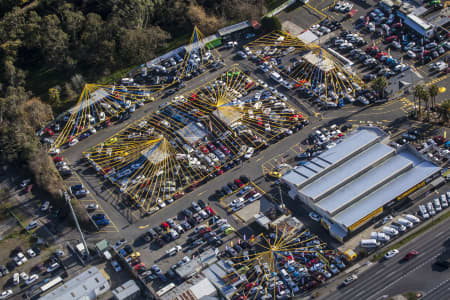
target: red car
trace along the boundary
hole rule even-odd
[[[237,186],[241,187],[245,185],[238,179],[235,179],[234,182]]]
[[[373,52],[373,51],[377,51],[380,49],[376,46],[373,46],[369,47],[365,50],[367,54],[368,53]]]
[[[446,139],[442,136],[436,136],[432,139],[439,145],[441,145],[445,143],[446,141]]]
[[[216,212],[209,206],[208,206],[204,209],[207,210],[208,214],[211,216],[217,215],[216,214]]]
[[[168,223],[166,222],[162,222],[161,225],[164,229],[168,229],[170,227]]]
[[[48,134],[49,136],[53,136],[54,134],[54,132],[49,128],[45,128],[44,131],[44,133]]]
[[[246,290],[249,290],[254,287],[258,285],[257,284],[256,282],[252,282],[245,285],[245,287]]]
[[[63,161],[63,157],[61,156],[56,156],[52,158],[54,159],[53,160],[55,163]]]
[[[395,39],[397,42],[398,38],[396,35],[392,35],[392,36],[387,37],[385,40],[386,43],[389,43],[394,41]]]
[[[173,199],[176,200],[182,197],[182,195],[183,197],[185,193],[182,191],[180,192],[178,192],[173,195]]]
[[[208,154],[209,152],[208,148],[205,146],[201,146],[200,149],[204,154]]]
[[[377,53],[375,56],[376,59],[378,59],[383,56],[387,56],[387,53],[382,51],[382,52]]]
[[[223,145],[220,147],[223,152],[228,155],[229,153],[230,155],[230,150],[226,147]]]
[[[418,251],[414,250],[410,250],[412,251],[408,252],[404,258],[405,260],[409,260],[413,258],[419,254]]]
[[[144,263],[140,263],[134,266],[134,270],[137,271],[139,269],[145,268],[145,267]]]

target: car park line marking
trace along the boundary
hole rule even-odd
[[[148,223],[147,225],[143,225],[138,227],[140,229],[144,229],[149,227],[150,226]]]
[[[89,193],[90,197],[93,197],[90,199],[76,199],[81,202],[83,200],[87,201],[94,202],[98,205],[99,205],[99,209],[95,210],[98,211],[103,211],[110,221],[110,224],[104,228],[110,227],[108,226],[111,225],[115,228],[116,231],[113,232],[119,232],[118,228],[117,227],[112,220],[110,216],[106,213],[105,212],[103,208],[97,200],[92,195],[92,193]],[[78,180],[77,182],[73,182],[71,183],[76,183],[83,184],[83,182],[82,180],[76,171],[74,170],[73,174],[78,178]],[[69,161],[69,160],[66,159],[66,160],[73,170],[73,168]],[[69,189],[71,187],[67,187],[67,185],[65,186]],[[86,187],[85,187],[86,189],[88,188]]]
[[[446,76],[442,76],[434,79],[427,83],[425,83],[425,86],[429,86],[435,84],[448,78],[448,74],[444,75]]]

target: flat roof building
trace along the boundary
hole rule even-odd
[[[114,300],[128,300],[139,299],[142,297],[141,294],[140,289],[134,280],[130,280],[113,290],[113,294]]]
[[[301,201],[322,216],[322,223],[329,231],[332,236],[341,241],[351,232],[356,230],[373,218],[383,212],[383,208],[388,206],[429,182],[440,174],[440,168],[431,162],[412,147],[408,145],[395,149],[388,145],[389,140],[387,134],[375,127],[363,127],[349,134],[334,147],[308,162],[304,165],[293,169],[284,175],[282,179],[290,188],[289,195],[293,198]]]
[[[95,267],[91,267],[77,276],[62,285],[39,299],[47,300],[62,299],[66,300],[89,299],[93,300],[110,290],[109,276],[102,270]]]

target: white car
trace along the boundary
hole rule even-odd
[[[52,272],[60,267],[59,263],[56,262],[52,264],[47,268],[47,273],[48,273]]]
[[[254,152],[254,148],[253,147],[249,147],[247,150],[246,154],[244,156],[245,159],[250,159],[252,156]]]
[[[41,211],[44,212],[48,210],[50,205],[50,203],[51,202],[47,201],[46,202],[45,201],[41,207]]]
[[[31,258],[36,256],[36,254],[32,249],[28,249],[26,252],[29,257]]]
[[[84,207],[88,210],[95,210],[99,208],[99,205],[97,204],[89,204]]]
[[[399,253],[399,250],[395,249],[393,249],[389,251],[385,254],[384,258],[385,256],[385,259],[389,259],[393,257]]]
[[[0,299],[6,299],[13,294],[12,290],[7,290],[3,291],[0,295]]]
[[[18,285],[20,281],[20,278],[19,273],[14,273],[13,276],[13,283],[14,285]]]
[[[309,215],[310,218],[315,221],[318,222],[322,219],[321,218],[319,215],[314,212],[310,212]]]
[[[29,275],[27,273],[23,272],[20,273],[20,278],[25,281],[29,279]]]
[[[24,282],[28,285],[29,285],[39,279],[39,276],[36,274],[34,274],[30,276],[29,279],[28,279]]]
[[[255,194],[248,199],[248,202],[252,203],[253,202],[261,198],[263,196],[259,193],[257,193]]]
[[[175,256],[178,252],[182,250],[182,247],[179,245],[177,245],[177,246],[170,249],[166,251],[166,254],[170,256]]]
[[[384,225],[385,224],[393,220],[393,217],[391,215],[387,215],[389,216],[384,217],[381,223],[382,224]]]
[[[122,270],[120,265],[119,265],[117,261],[113,260],[112,259],[111,264],[113,267],[115,271],[116,272],[120,272]]]
[[[408,50],[407,53],[408,57],[411,58],[416,58],[417,55],[411,50]]]
[[[33,221],[29,223],[26,228],[27,231],[31,230],[37,227],[38,225],[37,221]]]
[[[238,198],[232,201],[230,204],[231,207],[235,207],[235,206],[239,205],[244,202],[244,198],[240,197],[241,198]]]
[[[71,147],[77,144],[79,141],[79,140],[75,138],[73,139],[69,142],[69,147]]]
[[[55,251],[55,253],[56,253],[58,257],[60,257],[64,256],[65,252],[64,254],[64,251],[58,249],[58,250]]]
[[[197,212],[201,211],[201,207],[195,202],[192,202],[192,208]]]

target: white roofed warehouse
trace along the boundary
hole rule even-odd
[[[289,195],[294,199],[301,201],[322,217],[321,223],[331,234],[335,238],[341,242],[353,232],[375,217],[381,214],[385,208],[402,200],[409,194],[422,187],[440,174],[440,168],[423,156],[408,144],[396,149],[388,145],[389,141],[388,135],[380,129],[375,127],[360,127],[342,140],[333,148],[312,159],[304,165],[295,167],[281,178],[290,188]]]

